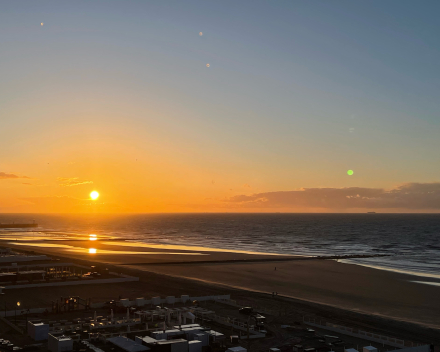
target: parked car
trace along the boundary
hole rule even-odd
[[[244,307],[239,309],[239,313],[247,315],[250,315],[254,313],[253,308],[251,307]]]

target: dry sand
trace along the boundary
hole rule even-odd
[[[238,288],[267,293],[276,292],[280,295],[330,305],[349,310],[389,317],[400,320],[415,322],[429,326],[440,328],[440,287],[411,282],[418,277],[354,265],[338,263],[331,260],[305,260],[303,261],[279,262],[189,265],[141,266],[142,270],[147,270],[157,273],[200,280],[207,282],[228,285]]]

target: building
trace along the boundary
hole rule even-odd
[[[202,352],[202,342],[197,340],[193,340],[188,342],[188,352]]]
[[[136,352],[147,351],[151,349],[147,347],[126,337],[122,336],[112,337],[106,340],[111,343],[117,347],[127,352]]]
[[[49,324],[45,324],[40,322],[39,323],[35,323],[30,321],[28,321],[27,326],[28,334],[33,340],[38,341],[48,340],[49,330]]]
[[[378,349],[372,346],[367,346],[363,347],[363,352],[378,352]]]
[[[53,334],[48,334],[48,347],[49,351],[54,352],[63,352],[72,351],[73,349],[73,340],[69,337],[63,335],[57,336],[51,335]]]
[[[189,345],[187,340],[181,339],[176,339],[174,340],[158,341],[153,345],[152,346],[151,350],[154,352],[188,352],[189,350]]]

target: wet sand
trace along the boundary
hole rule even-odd
[[[55,256],[69,257],[78,260],[115,265],[122,271],[127,270],[139,273],[161,274],[172,276],[182,282],[182,292],[192,290],[196,282],[207,287],[211,284],[224,289],[240,289],[266,293],[278,292],[279,295],[339,308],[349,311],[362,313],[420,324],[440,329],[440,287],[413,282],[426,280],[419,277],[337,262],[333,260],[312,259],[281,262],[225,263],[218,262],[230,260],[272,259],[283,258],[271,255],[243,253],[232,253],[200,248],[155,246],[129,244],[116,241],[110,244],[105,241],[64,241],[60,244],[77,248],[72,251],[70,247],[42,247],[17,245],[9,242],[10,246]],[[180,262],[174,265],[160,265],[160,263],[173,261]],[[207,260],[217,261],[211,264],[195,262]],[[97,248],[96,254],[89,253],[88,248]],[[165,288],[167,279],[163,279],[160,284]],[[162,295],[177,294],[165,290]],[[148,292],[141,296],[151,296]],[[132,250],[139,254],[130,254]],[[52,241],[44,244],[54,244]],[[82,290],[91,291],[87,288]],[[180,280],[186,278],[191,280]]]
[[[269,254],[219,251],[214,249],[195,247],[188,247],[168,245],[160,245],[140,243],[133,243],[122,241],[105,241],[75,240],[53,241],[49,240],[41,241],[36,240],[32,241],[3,241],[0,236],[0,245],[8,246],[18,250],[33,251],[46,254],[50,256],[57,255],[79,259],[95,260],[102,263],[112,264],[159,263],[182,262],[248,260],[280,259],[297,258],[296,256],[282,256],[274,254]]]

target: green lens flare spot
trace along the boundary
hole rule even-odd
[[[352,176],[354,172],[353,171],[353,170],[349,170],[348,169],[347,174],[351,176],[351,174]]]

